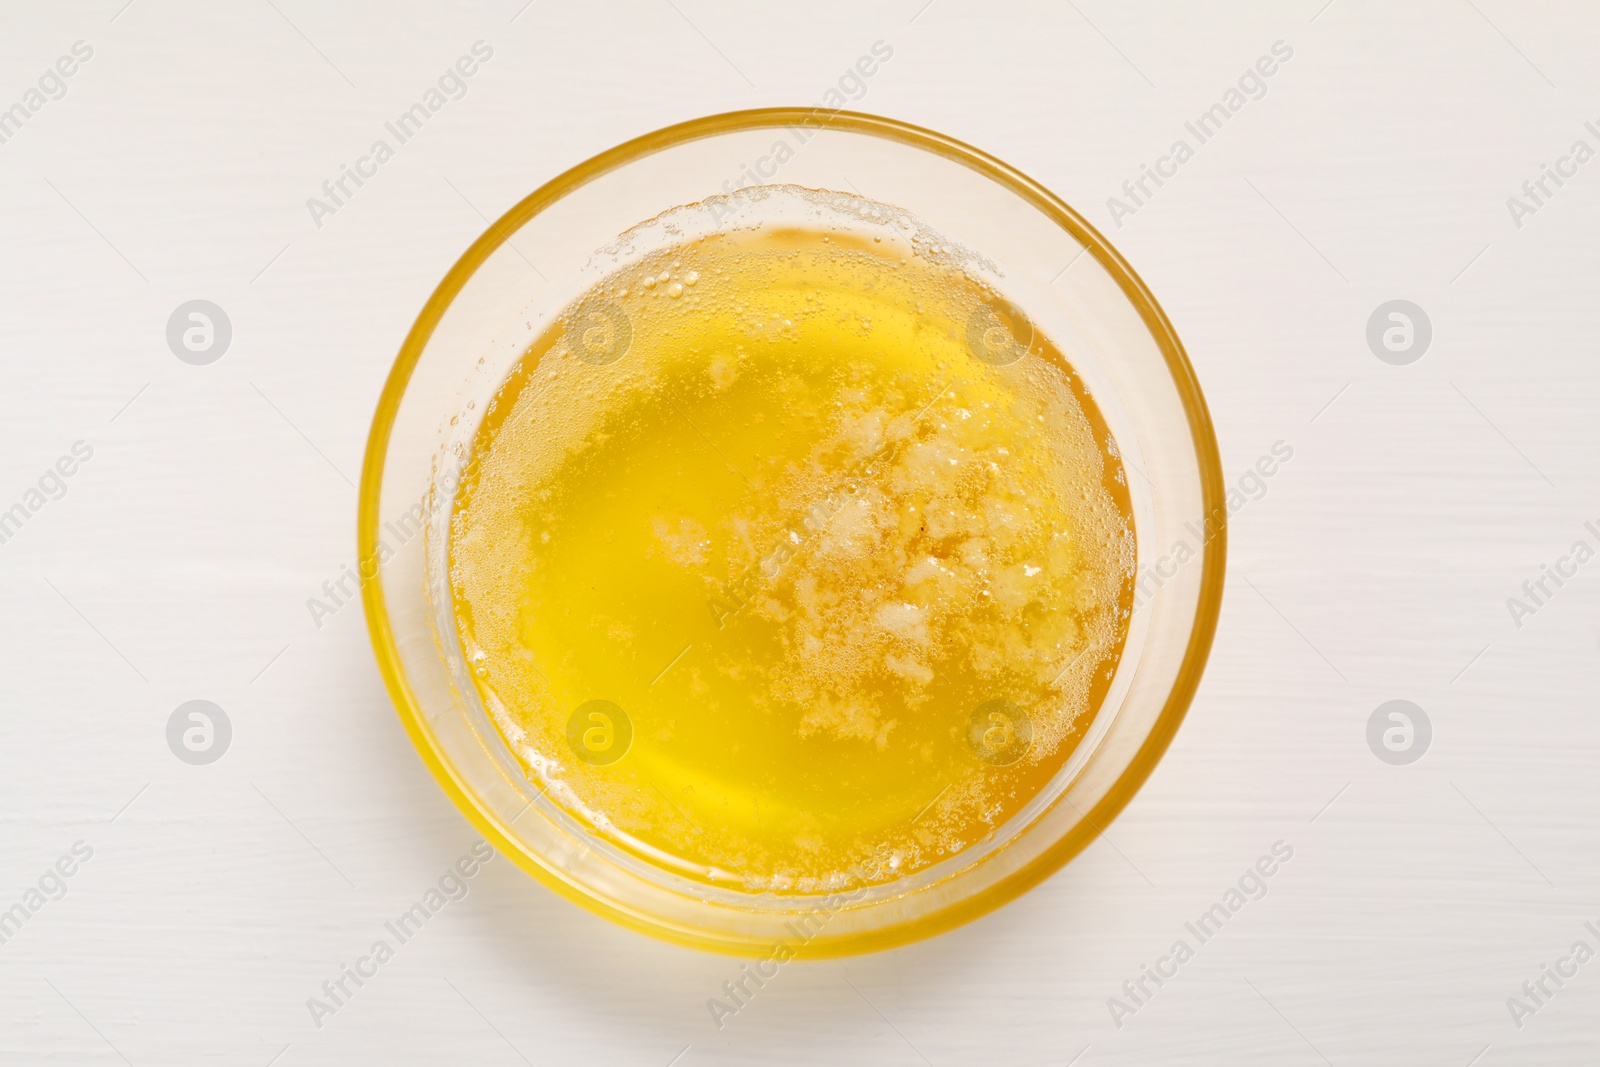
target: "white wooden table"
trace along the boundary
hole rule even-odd
[[[0,203],[0,825],[0,1061],[19,1064],[880,1064],[1573,1064],[1593,1061],[1600,1034],[1600,963],[1567,958],[1576,940],[1600,951],[1596,687],[1600,562],[1561,564],[1577,540],[1600,549],[1597,449],[1600,162],[1568,158],[1575,140],[1600,151],[1600,20],[1587,5],[1476,0],[1186,4],[833,3],[758,7],[711,0],[324,5],[302,0],[9,3],[0,20],[1,107]],[[896,952],[788,967],[719,1031],[705,1006],[738,964],[643,939],[566,904],[497,858],[327,1014],[308,1009],[476,840],[412,753],[377,677],[359,609],[326,592],[354,561],[354,482],[375,399],[404,333],[439,277],[491,218],[548,178],[625,138],[702,113],[818,101],[879,40],[894,50],[851,105],[946,131],[1015,163],[1079,206],[1117,242],[1169,310],[1200,372],[1233,483],[1280,441],[1294,452],[1233,519],[1227,600],[1205,683],[1169,755],[1106,839],[1025,898],[959,931]],[[1368,717],[1396,698],[1424,708],[1433,736],[1421,761],[1391,766],[1368,749]],[[1433,336],[1420,360],[1396,366],[1368,348],[1368,317],[1396,298],[1423,308]],[[213,701],[232,727],[225,756],[197,766],[168,748],[168,719],[188,700]],[[224,310],[232,339],[215,362],[185,362],[168,346],[168,317],[197,298]],[[1280,840],[1294,855],[1204,944],[1187,930]],[[384,131],[481,40],[492,53],[403,145]],[[1286,58],[1200,139],[1189,128],[1278,42]],[[1194,951],[1160,987],[1140,976],[1182,938]],[[1114,213],[1145,164],[1172,175]],[[1532,602],[1522,589],[1558,563],[1572,575]],[[328,204],[346,165],[369,175]],[[1568,172],[1533,201],[1544,163]],[[1538,988],[1543,963],[1577,974]],[[387,136],[394,156],[361,162]]]

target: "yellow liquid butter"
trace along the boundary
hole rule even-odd
[[[987,839],[1044,788],[1085,733],[1121,655],[1131,602],[1134,542],[1124,472],[1101,415],[1063,355],[954,261],[891,232],[882,236],[771,227],[687,241],[619,271],[584,296],[527,351],[486,412],[452,516],[448,569],[458,632],[480,696],[532,783],[595,834],[682,875],[755,892],[824,892],[900,879]]]

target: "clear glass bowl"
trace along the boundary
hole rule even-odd
[[[867,951],[919,939],[982,915],[1039,882],[1088,845],[1129,801],[1166,749],[1195,691],[1211,644],[1221,600],[1225,555],[1223,483],[1209,414],[1182,345],[1153,296],[1115,249],[1079,214],[1034,181],[978,150],[928,130],[860,113],[765,108],[707,117],[647,134],[581,164],[527,196],[479,237],[439,284],[407,337],[383,391],[370,434],[360,488],[358,538],[366,615],[380,669],[404,726],[441,787],[498,850],[565,897],[617,922],[679,943],[748,956],[770,956],[780,944],[813,957]],[[704,202],[707,226],[736,222],[740,188],[762,182],[850,192],[896,207],[989,260],[1004,278],[1004,292],[1066,353],[1101,408],[1129,469],[1140,576],[1127,641],[1115,679],[1084,739],[1043,793],[987,840],[897,881],[840,897],[745,893],[692,881],[623,851],[587,832],[529,782],[467,682],[440,565],[458,473],[488,401],[525,348],[593,279],[595,253],[633,227],[677,206]]]

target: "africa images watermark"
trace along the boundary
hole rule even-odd
[[[1524,1027],[1528,1018],[1535,1015],[1555,997],[1569,980],[1577,976],[1580,967],[1596,956],[1596,950],[1585,940],[1580,938],[1572,944],[1567,954],[1557,958],[1552,965],[1541,962],[1538,977],[1523,982],[1520,996],[1514,995],[1505,1001],[1512,1020],[1518,1030]],[[1600,929],[1594,921],[1586,921],[1583,928],[1600,943]]]
[[[1567,581],[1577,576],[1580,568],[1596,556],[1596,548],[1587,540],[1580,538],[1573,543],[1567,553],[1559,557],[1551,564],[1541,564],[1539,575],[1522,583],[1522,597],[1512,596],[1505,601],[1512,620],[1518,630],[1524,626],[1524,618],[1536,614],[1551,601]],[[1584,528],[1600,545],[1600,530],[1593,521],[1585,521]]]
[[[725,1025],[727,1019],[739,1013],[752,1002],[757,992],[777,975],[782,965],[796,958],[800,951],[819,934],[833,916],[867,893],[865,887],[846,893],[829,895],[814,909],[784,924],[792,939],[775,941],[767,955],[753,963],[741,965],[738,977],[724,982],[722,989],[725,998],[709,997],[706,1006],[713,1022],[720,1031]]]
[[[356,569],[345,563],[337,576],[322,583],[319,596],[314,594],[306,599],[306,606],[316,629],[321,630],[325,620],[337,614],[345,606],[359,599],[361,583],[375,578],[381,566],[394,556],[396,548],[406,545],[423,530],[430,509],[419,501],[396,519],[383,522],[383,528],[394,541],[392,545],[389,540],[380,535],[375,552],[361,561]]]
[[[63,498],[68,492],[67,480],[76,474],[94,454],[94,448],[82,439],[71,444],[70,454],[64,454],[42,473],[35,485],[25,491],[18,502],[0,512],[0,544],[8,543],[28,521],[51,501]]]
[[[1228,489],[1222,504],[1203,519],[1201,528],[1197,529],[1192,521],[1185,524],[1186,535],[1174,543],[1166,554],[1144,567],[1136,583],[1135,604],[1143,604],[1168,581],[1172,580],[1183,566],[1196,557],[1221,529],[1224,517],[1236,514],[1249,503],[1263,499],[1269,492],[1267,480],[1274,476],[1294,455],[1293,447],[1279,439],[1239,479],[1237,485]]]
[[[94,55],[93,47],[83,40],[72,43],[68,54],[61,56],[37,78],[36,85],[25,90],[18,102],[0,111],[0,145],[7,143],[18,134],[26,123],[49,103],[64,98],[68,92],[67,80],[74,76]]]
[[[476,453],[460,471],[447,468],[430,487],[422,500],[413,504],[397,518],[385,521],[381,527],[388,537],[380,533],[373,551],[358,561],[355,570],[345,563],[337,576],[322,583],[320,596],[314,594],[306,599],[306,607],[316,629],[321,630],[325,619],[337,614],[347,605],[359,599],[361,583],[375,579],[382,566],[396,555],[397,549],[406,545],[422,532],[437,507],[450,507],[458,490],[475,475],[480,457]]]
[[[1507,198],[1506,205],[1515,228],[1522,229],[1525,220],[1546,206],[1565,185],[1566,181],[1576,177],[1581,166],[1596,157],[1596,148],[1582,137],[1574,140],[1566,153],[1557,157],[1554,166],[1541,162],[1538,175],[1521,183],[1521,196],[1514,194]],[[1584,129],[1600,146],[1600,126],[1591,120],[1584,123]]]
[[[1184,128],[1194,141],[1192,146],[1188,138],[1181,136],[1174,141],[1167,153],[1157,158],[1153,164],[1141,164],[1139,175],[1123,182],[1121,190],[1125,199],[1114,196],[1107,199],[1107,208],[1116,227],[1121,228],[1125,218],[1133,215],[1150,201],[1167,180],[1177,176],[1179,168],[1194,158],[1199,147],[1212,139],[1233,116],[1243,110],[1248,103],[1262,99],[1269,91],[1268,81],[1294,56],[1293,47],[1281,39],[1271,45],[1269,54],[1262,55],[1238,77],[1236,83],[1225,90],[1219,101],[1200,113],[1193,121],[1185,121]]]
[[[826,127],[847,103],[859,102],[868,93],[868,80],[894,56],[894,48],[881,39],[871,45],[869,52],[860,56],[826,91],[818,105],[798,124],[786,128],[792,137],[780,137],[769,148],[768,152],[749,164],[742,164],[740,173],[722,183],[723,192],[730,195],[751,186],[760,186],[775,178],[783,165],[794,158],[799,148],[812,138],[816,131]],[[719,224],[736,209],[731,201],[718,197],[706,202],[715,224]]]
[[[319,230],[325,217],[337,214],[369,180],[377,175],[379,167],[396,157],[398,147],[412,140],[429,120],[451,101],[463,99],[469,91],[468,81],[494,56],[493,48],[481,39],[471,44],[470,53],[462,55],[438,77],[437,82],[422,94],[422,98],[383,126],[395,143],[381,137],[373,141],[366,154],[357,158],[353,166],[341,163],[338,175],[322,183],[322,197],[312,196],[305,201],[312,220]]]
[[[313,1022],[319,1030],[328,1018],[338,1013],[366,983],[377,976],[380,968],[394,958],[399,947],[409,942],[426,924],[449,904],[464,900],[470,892],[470,881],[495,855],[494,849],[484,839],[478,839],[466,854],[445,870],[420,898],[394,920],[384,921],[384,930],[394,938],[380,937],[371,946],[367,953],[357,958],[353,965],[341,964],[334,978],[324,981],[319,995],[312,995],[304,1002]]]
[[[1119,1030],[1123,1027],[1125,1018],[1136,1014],[1150,1003],[1154,996],[1167,982],[1178,975],[1181,967],[1196,956],[1196,946],[1205,944],[1217,936],[1229,920],[1251,902],[1263,899],[1268,893],[1268,882],[1294,855],[1293,847],[1280,839],[1272,844],[1270,852],[1259,857],[1222,896],[1221,901],[1212,905],[1193,922],[1184,922],[1185,929],[1195,942],[1194,947],[1183,937],[1176,939],[1166,954],[1157,958],[1153,966],[1141,963],[1138,975],[1122,983],[1122,996],[1107,997],[1106,1004],[1112,1020]]]
[[[64,853],[22,894],[21,899],[0,913],[0,945],[6,944],[40,911],[50,902],[58,901],[68,894],[68,880],[79,871],[81,865],[93,858],[94,849],[82,840],[78,840]]]

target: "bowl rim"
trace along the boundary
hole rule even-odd
[[[406,678],[385,605],[378,551],[379,507],[387,449],[395,418],[413,372],[438,322],[478,268],[529,219],[581,186],[610,171],[664,149],[724,133],[801,124],[875,136],[931,152],[979,172],[1019,196],[1079,241],[1111,276],[1138,313],[1160,349],[1184,407],[1199,468],[1204,516],[1215,523],[1215,535],[1204,545],[1199,593],[1188,644],[1163,708],[1127,767],[1085,818],[1026,865],[991,886],[929,914],[888,927],[806,944],[803,955],[816,958],[874,951],[931,937],[989,913],[1041,882],[1081,852],[1129,802],[1152,773],[1184,719],[1204,671],[1220,615],[1225,572],[1227,511],[1219,452],[1208,407],[1185,350],[1169,318],[1135,270],[1088,220],[1041,184],[984,151],[932,130],[868,113],[821,108],[771,107],[718,113],[660,128],[603,151],[544,183],[488,225],[439,282],[406,335],[381,392],[367,440],[359,488],[357,530],[358,567],[367,626],[379,670],[399,718],[420,757],[446,795],[491,845],[544,885],[587,910],[629,928],[681,945],[737,956],[751,956],[769,949],[666,923],[593,896],[553,874],[511,836],[494,813],[487,810],[441,748]]]

